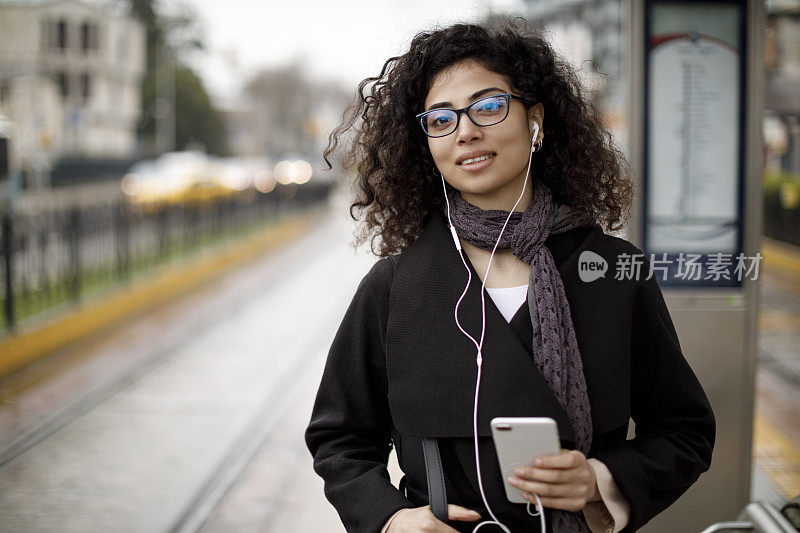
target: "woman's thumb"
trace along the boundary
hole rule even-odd
[[[450,520],[465,521],[474,521],[480,519],[481,515],[477,512],[454,504],[448,504],[448,517]]]

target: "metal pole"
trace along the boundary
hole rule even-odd
[[[2,245],[2,249],[5,271],[5,305],[6,327],[10,330],[14,329],[15,325],[15,316],[13,286],[13,232],[12,221],[10,213],[4,212],[2,216],[3,240]]]
[[[644,86],[644,73],[643,69],[645,44],[644,39],[644,6],[642,0],[626,0],[626,29],[627,45],[623,51],[626,76],[629,81],[628,94],[628,127],[627,134],[628,140],[627,157],[630,164],[637,193],[631,207],[632,216],[628,224],[628,240],[641,247],[642,242],[641,227],[641,216],[644,212],[642,194],[642,156],[644,148],[643,142],[644,104],[643,100]]]
[[[762,127],[765,91],[765,79],[764,74],[766,13],[764,0],[748,0],[746,9],[747,55],[748,74],[746,84],[747,94],[745,144],[745,209],[744,254],[751,257],[755,256],[761,248],[763,205],[763,138]],[[757,344],[759,300],[759,280],[745,279],[742,289],[747,305],[746,328],[744,335],[745,350],[748,355],[744,360],[742,390],[746,401],[740,415],[742,440],[738,475],[740,480],[739,501],[742,506],[750,500],[750,493],[752,469],[752,441],[755,405],[755,378],[758,348]]]
[[[128,223],[129,213],[126,206],[123,202],[116,211],[116,238],[117,271],[118,279],[121,280],[127,277],[129,273],[129,246]]]
[[[723,531],[731,531],[735,530],[744,531],[753,531],[753,523],[749,522],[720,522],[710,526],[702,531],[701,533],[715,533]]]
[[[69,289],[72,300],[78,301],[81,286],[80,277],[80,211],[76,208],[70,212],[68,236],[70,263],[70,274]]]

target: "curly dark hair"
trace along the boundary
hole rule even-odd
[[[358,197],[350,207],[350,215],[357,220],[359,214],[365,213],[364,224],[356,242],[370,241],[372,252],[381,257],[401,252],[414,242],[431,216],[443,208],[444,201],[440,182],[434,175],[435,166],[424,134],[414,116],[421,111],[432,81],[438,73],[459,62],[472,60],[507,78],[513,90],[526,100],[543,103],[547,139],[533,159],[536,177],[550,188],[556,201],[588,213],[600,225],[610,230],[620,229],[628,218],[633,194],[629,168],[621,151],[614,146],[610,134],[603,129],[597,109],[586,97],[574,69],[557,55],[541,35],[526,28],[524,21],[511,21],[495,26],[456,24],[446,28],[417,34],[405,54],[387,60],[378,76],[366,78],[359,84],[356,100],[345,112],[341,123],[331,134],[323,157],[331,168],[330,157],[342,147],[344,168],[357,172]]]

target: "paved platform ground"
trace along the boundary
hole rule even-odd
[[[65,531],[344,532],[334,510],[326,501],[302,439],[329,343],[359,280],[374,260],[365,254],[357,255],[341,243],[350,242],[352,226],[339,215],[330,217],[292,245],[257,260],[209,286],[65,352],[0,385],[0,449],[8,459],[0,467],[0,532]],[[754,497],[777,502],[799,491],[800,385],[797,348],[800,319],[800,278],[767,268],[763,279],[760,356],[763,363],[757,379]],[[400,475],[395,463],[389,467],[396,481]]]
[[[755,424],[753,454],[755,473],[753,480],[753,499],[764,499],[777,505],[787,499],[800,495],[800,248],[779,243],[765,239],[764,245],[779,252],[780,257],[771,263],[769,255],[765,262],[760,287],[760,303],[758,329],[758,368],[756,379]]]

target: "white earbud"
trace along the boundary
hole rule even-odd
[[[534,129],[532,137],[531,149],[531,153],[534,153],[536,150],[536,140],[538,136],[539,130],[539,128],[538,123],[534,122]]]

